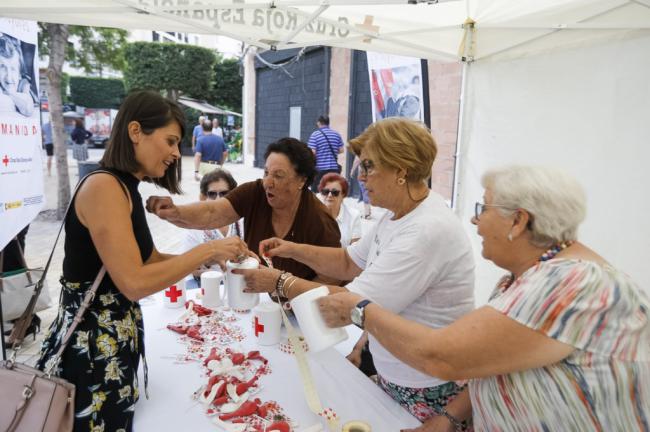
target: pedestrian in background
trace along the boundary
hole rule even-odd
[[[88,148],[86,142],[91,136],[92,138],[92,133],[85,129],[83,119],[75,119],[75,127],[71,133],[71,138],[73,142],[73,158],[79,162],[88,160]]]
[[[51,169],[53,153],[53,142],[52,133],[51,122],[46,122],[42,127],[42,140],[44,147],[46,151],[47,159],[47,168],[48,176],[51,176]]]
[[[194,161],[195,167],[195,180],[200,180],[200,177],[220,167],[226,159],[227,155],[227,149],[224,140],[220,137],[212,133],[212,122],[206,119],[203,124],[203,135],[199,137],[197,141]]]
[[[312,150],[316,159],[316,167],[317,173],[311,186],[312,192],[317,193],[319,184],[322,177],[328,173],[341,173],[341,168],[337,160],[338,154],[343,152],[344,144],[339,133],[329,127],[329,117],[326,115],[322,115],[318,118],[317,125],[317,130],[312,133],[307,144]]]

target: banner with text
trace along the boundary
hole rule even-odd
[[[42,146],[38,89],[37,52],[37,22],[4,18],[0,18],[0,250],[4,247],[16,234],[37,216],[44,204],[44,190],[41,151]]]
[[[406,117],[416,120],[423,121],[424,115],[421,59],[373,52],[367,52],[367,59],[371,90],[373,121],[377,121],[389,117]]]

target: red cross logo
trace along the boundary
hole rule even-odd
[[[176,286],[177,285],[172,285],[169,289],[165,290],[165,296],[170,298],[170,302],[172,303],[176,303],[178,298],[182,296],[183,294],[182,290],[178,290]]]
[[[263,333],[264,331],[264,325],[260,323],[259,322],[257,315],[254,319],[254,329],[256,338],[258,335],[259,337],[259,333]]]
[[[5,155],[3,159],[2,160],[2,161],[6,167],[8,164],[9,160],[7,155]]]

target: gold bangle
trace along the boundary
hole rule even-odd
[[[286,288],[287,289],[283,292],[286,294],[285,297],[286,298],[288,299],[289,297],[289,291],[292,286],[298,279],[298,277],[294,276],[292,276],[293,278]]]

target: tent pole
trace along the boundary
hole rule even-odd
[[[460,182],[461,156],[461,152],[464,135],[465,112],[467,83],[467,77],[469,70],[469,62],[465,61],[463,63],[461,78],[461,86],[457,132],[456,149],[454,155],[454,165],[453,180],[451,198],[451,209],[458,213],[457,205]]]

